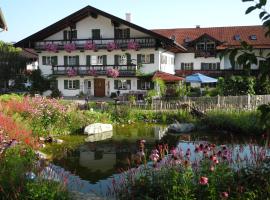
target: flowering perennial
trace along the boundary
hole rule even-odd
[[[107,75],[108,77],[117,78],[119,75],[119,70],[117,69],[116,69],[111,68],[107,69]]]
[[[110,51],[117,49],[118,49],[118,47],[116,43],[114,42],[109,42],[107,45],[107,50]]]
[[[97,50],[97,47],[95,43],[90,41],[87,41],[84,46],[84,49],[87,50],[95,50],[93,51]]]
[[[45,44],[45,50],[47,51],[56,53],[58,49],[58,45],[57,44],[49,43],[47,44]]]
[[[72,68],[67,70],[67,74],[69,77],[76,76],[77,75],[77,71],[74,69]]]
[[[90,69],[89,71],[88,69],[88,73],[87,71],[88,75],[92,76],[96,76],[97,74],[96,70],[94,69]]]
[[[71,52],[76,50],[76,45],[73,43],[68,43],[70,44],[65,44],[64,47],[65,51],[67,51],[68,53],[72,53]]]
[[[132,49],[137,51],[141,48],[140,47],[139,43],[138,43],[134,41],[130,41],[129,43],[128,41],[128,49]]]

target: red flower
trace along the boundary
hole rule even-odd
[[[201,177],[199,181],[199,184],[203,185],[207,185],[208,183],[208,178],[206,177]]]
[[[228,192],[223,192],[222,191],[221,196],[223,199],[227,199],[229,196]]]

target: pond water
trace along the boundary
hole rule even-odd
[[[149,155],[152,149],[159,143],[167,143],[170,147],[174,146],[180,148],[185,152],[189,147],[193,152],[195,148],[195,143],[209,142],[219,145],[225,145],[239,150],[243,153],[243,157],[250,153],[251,143],[255,146],[260,146],[259,144],[254,142],[257,138],[242,136],[237,136],[228,133],[215,131],[199,132],[188,134],[180,134],[178,135],[166,133],[166,126],[162,125],[146,124],[133,124],[135,125],[115,126],[113,132],[102,136],[103,141],[96,141],[97,137],[92,140],[95,142],[83,142],[74,149],[67,148],[61,151],[61,155],[59,155],[59,150],[52,160],[53,164],[60,167],[83,180],[87,182],[87,189],[80,188],[75,190],[81,190],[81,192],[94,191],[99,194],[104,194],[108,184],[108,180],[114,176],[130,168],[132,164],[132,157],[138,152],[138,140],[144,139],[146,142],[145,147],[146,151],[146,155]],[[262,139],[259,138],[260,142],[263,143]],[[77,136],[81,138],[83,136]]]

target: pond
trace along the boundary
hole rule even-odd
[[[152,149],[159,143],[166,143],[170,146],[168,148],[175,147],[181,148],[184,153],[189,147],[193,152],[195,148],[195,144],[204,143],[213,143],[217,145],[224,145],[233,148],[237,151],[241,151],[243,158],[250,154],[251,143],[255,148],[261,145],[255,141],[259,140],[262,144],[262,138],[255,138],[243,136],[236,136],[232,134],[220,131],[195,132],[190,134],[176,134],[166,133],[166,126],[153,124],[132,124],[134,125],[114,126],[113,133],[102,135],[103,141],[87,142],[83,142],[86,137],[84,136],[69,136],[70,140],[77,145],[54,149],[52,152],[52,164],[58,167],[58,170],[62,169],[70,175],[75,175],[73,182],[69,187],[73,187],[72,189],[78,190],[82,192],[94,191],[95,193],[105,195],[108,186],[111,178],[124,171],[129,169],[132,165],[133,156],[138,152],[138,140],[142,139],[146,140],[145,147],[146,154],[148,158]],[[79,180],[83,180],[83,186],[78,186],[78,182],[82,182]]]

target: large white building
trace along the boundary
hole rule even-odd
[[[219,59],[216,56],[217,51],[229,47],[232,42],[239,44],[238,36],[241,39],[252,39],[250,43],[257,42],[262,42],[261,46],[258,44],[258,53],[270,48],[270,43],[269,39],[261,39],[265,32],[261,26],[251,27],[235,27],[235,32],[229,32],[224,38],[221,28],[216,28],[216,32],[206,29],[201,28],[191,29],[178,29],[148,30],[130,22],[130,16],[125,20],[119,18],[97,9],[90,6],[88,6],[40,31],[18,42],[16,46],[31,48],[35,49],[39,56],[39,66],[44,76],[53,76],[56,78],[57,88],[61,91],[64,96],[74,96],[80,93],[98,97],[109,96],[113,93],[120,91],[120,93],[143,92],[153,88],[152,77],[159,77],[168,82],[176,82],[182,80],[173,74],[185,76],[187,72],[194,72],[194,70],[205,71],[210,71],[218,73],[232,69],[228,58]],[[223,41],[227,37],[232,37],[230,41]]]

